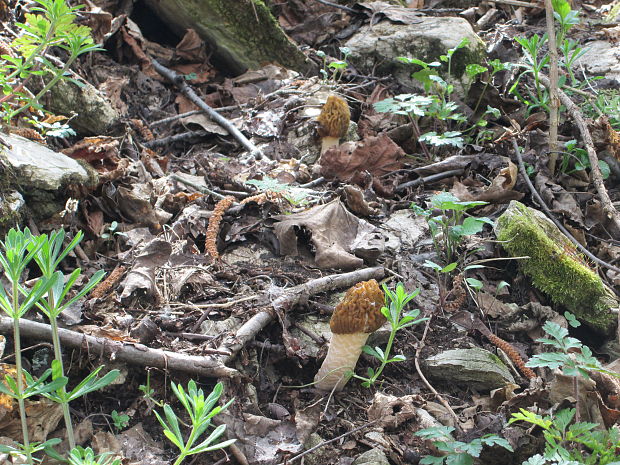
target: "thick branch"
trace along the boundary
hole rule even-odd
[[[95,337],[65,329],[59,329],[59,336],[63,346],[86,350],[91,353],[111,361],[118,361],[135,365],[156,367],[173,371],[178,371],[206,377],[233,377],[239,374],[236,370],[224,366],[217,357],[209,356],[192,356],[156,349],[149,348],[141,344],[137,344],[114,341],[103,337]],[[52,341],[52,331],[49,325],[24,319],[20,319],[20,325],[21,337],[48,341]],[[0,332],[5,333],[12,331],[13,319],[6,317],[0,317]]]
[[[227,363],[250,341],[273,320],[275,312],[286,312],[299,302],[302,298],[339,288],[350,287],[359,282],[371,279],[381,279],[384,275],[384,269],[380,267],[374,267],[315,279],[289,289],[282,289],[283,294],[271,302],[273,312],[267,311],[262,311],[256,314],[240,327],[235,334],[226,338],[218,349],[230,352],[230,354],[221,358],[223,364]]]

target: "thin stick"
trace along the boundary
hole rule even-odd
[[[285,465],[292,462],[297,460],[311,453],[320,448],[330,444],[368,427],[371,426],[379,421],[379,419],[367,423],[350,431],[346,432],[339,436],[322,442],[312,447],[289,459],[285,462],[278,464],[281,465]]]
[[[575,103],[562,90],[558,89],[558,95],[560,100],[574,120],[582,136],[588,155],[593,182],[595,186],[602,204],[603,209],[608,218],[612,219],[619,230],[620,228],[620,214],[615,208],[607,192],[598,163],[598,159],[590,132],[581,112]],[[539,79],[549,90],[551,87],[551,81],[544,75],[539,73]]]
[[[415,187],[423,184],[430,183],[449,177],[458,175],[463,173],[464,169],[457,169],[446,171],[442,173],[438,173],[424,177],[419,178],[396,186],[395,191],[398,192],[404,190],[408,188]]]
[[[515,139],[513,137],[512,142],[518,162],[520,172],[533,196],[550,219],[561,231],[578,249],[592,260],[598,264],[613,271],[620,272],[620,269],[602,260],[595,256],[579,243],[563,225],[557,221],[529,178],[526,171],[519,148]]]
[[[462,434],[462,429],[458,417],[450,405],[438,392],[430,383],[424,375],[420,367],[419,358],[421,350],[425,345],[425,341],[433,316],[433,315],[427,320],[423,335],[416,349],[414,362],[415,362],[416,371],[425,385],[435,396],[439,401],[447,410],[452,417],[455,423],[455,427],[458,432]]]
[[[515,6],[519,6],[529,8],[540,8],[540,5],[535,4],[522,1],[518,0],[487,0],[493,3],[500,4],[510,5]]]
[[[545,0],[546,21],[546,25],[548,37],[548,43],[550,62],[550,85],[549,89],[550,95],[549,118],[549,155],[548,168],[552,176],[555,172],[558,156],[558,136],[559,114],[560,101],[558,95],[559,84],[558,67],[558,56],[555,31],[552,0]]]
[[[251,142],[233,125],[225,118],[219,114],[212,108],[204,102],[184,80],[182,77],[172,70],[162,65],[157,60],[153,59],[151,61],[155,70],[175,84],[188,99],[202,110],[215,122],[224,128],[256,158],[258,159],[264,156],[258,148]]]

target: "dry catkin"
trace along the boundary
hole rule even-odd
[[[89,298],[102,298],[106,295],[112,290],[113,286],[117,284],[124,273],[125,273],[126,269],[124,266],[117,266],[108,276],[108,277],[97,285],[94,290],[90,293]]]
[[[217,238],[221,221],[225,212],[235,201],[235,197],[231,196],[227,196],[218,202],[215,207],[210,218],[206,235],[205,250],[215,260],[219,260],[219,254],[217,248]]]
[[[525,364],[521,357],[518,353],[508,342],[493,334],[489,332],[488,334],[485,334],[488,340],[505,352],[508,356],[518,368],[524,376],[530,379],[536,378],[536,374],[528,367]]]

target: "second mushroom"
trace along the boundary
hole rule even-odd
[[[368,337],[385,323],[386,319],[380,310],[384,305],[384,294],[375,279],[358,283],[347,291],[342,301],[337,305],[330,321],[332,336],[327,355],[315,378],[315,386],[322,390],[342,390],[350,377],[346,375],[353,371]]]

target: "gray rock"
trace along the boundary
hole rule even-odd
[[[402,56],[420,59],[426,62],[438,61],[440,56],[459,44],[463,38],[469,39],[469,44],[454,54],[451,73],[459,79],[463,76],[466,64],[481,63],[485,55],[484,44],[474,31],[468,21],[462,18],[448,17],[420,17],[420,23],[407,25],[383,21],[372,26],[365,26],[345,44],[351,51],[348,60],[362,72],[367,73],[374,72],[381,75],[392,75],[403,85],[419,87],[419,83],[411,78],[413,67],[402,63],[395,58]]]
[[[70,82],[60,81],[50,89],[48,109],[57,114],[70,115],[77,112],[77,116],[70,121],[69,125],[81,135],[102,135],[114,124],[119,120],[119,115],[108,100],[93,86],[87,83],[80,87]]]
[[[12,145],[11,149],[5,148],[0,154],[0,161],[9,173],[7,179],[10,185],[25,197],[27,204],[34,213],[42,217],[50,216],[63,208],[67,195],[64,189],[69,185],[92,186],[96,184],[96,173],[66,155],[54,151],[42,145],[19,136],[2,134],[2,138]]]
[[[389,465],[389,462],[385,454],[382,450],[377,448],[373,448],[365,452],[360,455],[353,461],[352,465]]]
[[[477,389],[488,390],[499,388],[509,383],[515,383],[513,376],[499,358],[490,352],[480,348],[473,348],[469,349],[457,349],[445,351],[428,358],[425,362],[425,372],[436,381],[461,385],[471,386]]]
[[[592,41],[585,45],[586,53],[576,61],[576,67],[583,65],[591,74],[598,75],[602,75],[609,79],[613,79],[620,84],[620,54],[618,51],[618,46],[607,41]]]

